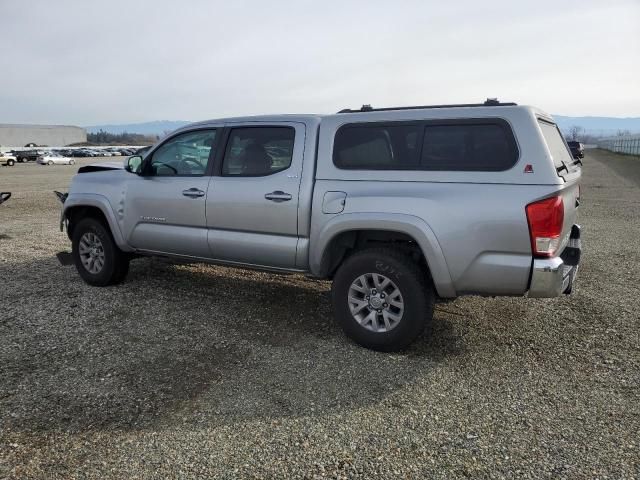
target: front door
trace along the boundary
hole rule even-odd
[[[216,129],[200,129],[178,134],[168,139],[146,158],[143,165],[142,175],[134,176],[128,184],[123,204],[124,212],[124,232],[130,245],[141,251],[201,257],[210,257],[207,241],[206,216],[205,211],[212,159],[215,153]]]
[[[297,225],[298,203],[304,148],[305,128],[303,124],[292,122],[265,124],[242,124],[230,125],[220,169],[211,179],[207,199],[207,213],[208,241],[213,259],[262,266],[290,269],[295,268],[298,233]]]

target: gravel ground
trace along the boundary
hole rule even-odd
[[[433,334],[402,354],[382,354],[362,349],[348,341],[330,319],[329,284],[295,276],[281,276],[202,265],[174,266],[152,259],[134,261],[126,284],[102,289],[85,286],[72,267],[61,267],[54,254],[71,246],[57,228],[59,205],[50,190],[65,189],[75,167],[23,165],[0,169],[0,190],[13,190],[13,198],[0,207],[0,357],[0,478],[255,478],[640,478],[640,359],[639,324],[640,160],[590,150],[585,160],[581,213],[585,250],[576,292],[572,296],[546,300],[468,297],[437,306]]]

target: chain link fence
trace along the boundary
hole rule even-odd
[[[600,148],[608,150],[613,152],[634,155],[640,155],[640,133],[635,135],[629,135],[607,138],[599,140],[597,146]]]

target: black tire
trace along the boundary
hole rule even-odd
[[[13,159],[9,159],[8,161],[7,159],[7,166],[14,166],[14,162],[15,163]]]
[[[432,322],[435,299],[435,293],[432,283],[427,274],[410,256],[396,250],[384,248],[363,250],[348,257],[339,268],[334,277],[332,289],[332,299],[335,318],[347,336],[364,347],[386,352],[403,350],[419,337]],[[362,326],[351,314],[348,299],[352,283],[362,275],[375,274],[387,276],[400,291],[404,304],[404,312],[396,326],[385,332],[373,331]]]
[[[23,163],[27,163],[27,159],[25,158],[18,158],[18,162]]]
[[[69,165],[73,165],[75,164],[75,160],[71,159],[70,158]]]
[[[120,250],[115,243],[108,227],[100,220],[93,218],[84,218],[78,222],[73,229],[72,246],[72,254],[75,265],[78,272],[85,282],[94,286],[102,286],[113,285],[122,282],[125,278],[128,272],[129,266],[129,256]],[[99,272],[95,273],[90,272],[84,265],[80,256],[79,249],[79,244],[82,238],[85,233],[94,233],[101,241],[104,254],[104,264]]]

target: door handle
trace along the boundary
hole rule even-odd
[[[291,200],[292,199],[292,195],[288,193],[278,190],[273,192],[265,194],[265,199],[273,201],[278,203]]]
[[[182,193],[183,195],[192,198],[196,198],[201,197],[205,195],[205,192],[197,188],[194,187],[186,190],[183,190]]]

